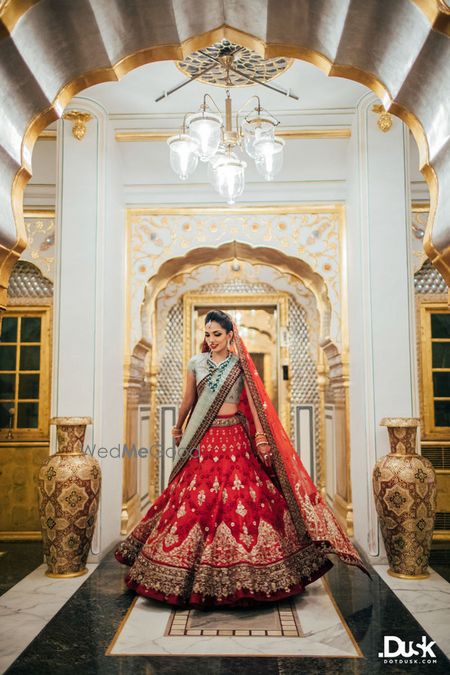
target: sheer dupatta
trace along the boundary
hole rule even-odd
[[[233,322],[234,339],[231,349],[238,357],[263,430],[267,437],[272,452],[272,468],[287,504],[295,526],[301,539],[308,537],[326,554],[332,553],[338,555],[345,563],[356,565],[370,577],[359,555],[328,505],[323,500],[300,459],[287,434],[267,393],[253,361],[248,352],[239,334],[237,326]],[[252,442],[254,448],[254,423],[246,392],[244,387],[238,409],[245,414],[251,430]]]

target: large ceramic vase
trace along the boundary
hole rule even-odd
[[[433,532],[436,503],[436,478],[434,469],[430,461],[416,452],[416,434],[420,421],[416,418],[383,418],[379,424],[388,428],[391,448],[391,452],[377,461],[373,471],[373,488],[377,512],[380,520],[382,534],[390,567],[388,571],[392,576],[414,579],[421,579],[429,577],[428,566]]]
[[[45,461],[39,472],[39,507],[45,559],[48,566],[47,577],[70,577],[79,576],[87,572],[86,562],[93,535],[100,496],[101,480],[101,472],[98,460],[83,452],[86,425],[93,423],[90,417],[54,417],[49,423],[57,426],[58,451]]]

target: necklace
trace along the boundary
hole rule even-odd
[[[228,352],[228,356],[223,361],[216,365],[212,358],[212,354],[211,351],[207,360],[208,370],[209,368],[208,379],[208,386],[213,393],[218,387],[222,379],[222,375],[228,364],[231,358],[232,354],[231,352]]]

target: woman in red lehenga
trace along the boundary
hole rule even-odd
[[[130,566],[125,583],[138,594],[181,607],[208,609],[219,607],[247,606],[277,600],[303,592],[306,586],[326,573],[333,565],[326,554],[335,553],[346,563],[356,565],[368,574],[358,554],[332,512],[319,495],[287,435],[267,394],[253,362],[230,316],[217,309],[206,315],[203,351],[189,360],[185,395],[179,410],[178,422],[172,431],[178,452],[167,486],[139,523],[115,551],[116,560]],[[189,414],[189,419],[183,433],[182,426]]]

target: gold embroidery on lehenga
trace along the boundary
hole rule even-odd
[[[258,474],[254,470],[255,481],[259,487],[263,485],[263,483]]]
[[[247,514],[247,510],[240,500],[238,503],[238,505],[235,510],[239,515],[244,516]]]
[[[240,540],[244,542],[244,543],[248,548],[252,544],[254,537],[251,536],[248,532],[248,528],[246,524],[244,524],[243,527],[243,531],[240,536]]]
[[[215,476],[214,480],[213,485],[210,489],[210,492],[214,492],[216,493],[219,491],[220,487],[220,483],[217,476]]]
[[[192,592],[221,599],[242,589],[265,594],[267,598],[280,589],[288,591],[294,586],[308,583],[327,562],[324,554],[312,542],[302,547],[299,542],[289,513],[286,509],[284,516],[285,538],[265,520],[260,521],[255,544],[249,553],[241,542],[251,543],[246,525],[238,542],[225,522],[219,524],[212,540],[205,545],[204,536],[198,523],[192,529],[188,536],[180,545],[166,553],[159,542],[150,546],[148,552],[150,557],[146,558],[146,546],[139,554],[129,573],[130,579],[150,589],[155,589],[167,595],[177,595],[187,601]],[[195,561],[195,565],[186,566],[186,560]],[[233,566],[229,560],[242,560]]]
[[[188,490],[193,491],[191,490],[195,489],[196,479],[196,475],[195,473],[188,487]]]
[[[270,480],[266,480],[266,485],[269,491],[273,494],[276,492],[276,489],[272,482]]]
[[[232,490],[237,490],[243,488],[243,485],[237,474],[235,474],[235,478],[234,478]]]
[[[223,503],[227,503],[226,502],[228,498],[228,493],[226,488],[224,488],[222,495],[222,499]]]
[[[167,533],[164,539],[164,542],[166,546],[171,546],[175,543],[178,542],[179,538],[178,534],[175,533],[177,528],[177,524],[173,524],[175,525],[172,525],[168,534]]]
[[[201,489],[198,493],[197,498],[198,504],[201,505],[203,504],[206,498],[205,493],[203,489]]]
[[[252,500],[255,501],[257,496],[256,493],[252,487],[249,488],[249,493]]]

